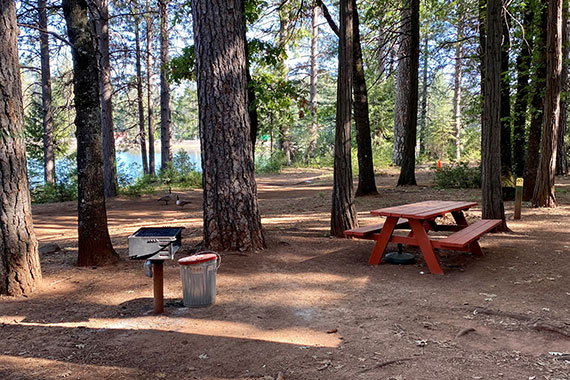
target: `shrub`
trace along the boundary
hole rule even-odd
[[[267,158],[266,159],[263,155],[257,156],[255,168],[256,173],[279,173],[285,161],[285,157],[283,152],[279,151],[276,151]]]
[[[437,188],[481,188],[481,167],[480,166],[469,167],[466,162],[456,164],[442,167],[441,171],[436,172],[435,181]]]

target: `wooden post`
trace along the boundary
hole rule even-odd
[[[517,178],[516,181],[516,187],[515,204],[514,219],[518,220],[519,219],[521,218],[522,198],[523,186],[523,182],[524,182],[523,178]]]
[[[154,314],[160,314],[164,312],[164,305],[163,282],[163,260],[152,260],[153,274],[153,282],[154,304]]]

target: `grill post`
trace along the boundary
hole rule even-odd
[[[160,314],[164,312],[164,305],[163,282],[163,260],[152,260],[153,274],[153,283],[154,305],[154,314]]]

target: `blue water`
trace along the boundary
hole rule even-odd
[[[142,176],[143,171],[142,168],[142,159],[140,151],[124,151],[116,153],[117,165],[118,170],[126,170],[129,175],[137,176]],[[195,171],[201,172],[201,156],[199,150],[191,150],[186,152],[189,156],[190,160],[195,166]],[[161,160],[161,152],[155,152],[155,166],[156,170],[160,170]],[[179,152],[173,152],[174,157]]]

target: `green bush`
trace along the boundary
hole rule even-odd
[[[54,184],[47,184],[43,183],[43,167],[38,163],[36,168],[30,168],[29,177],[30,175],[30,190],[32,203],[48,203],[68,201],[77,199],[77,172],[75,160],[75,153],[69,156],[63,157],[57,161],[56,170],[56,180]]]
[[[285,156],[283,152],[279,151],[276,151],[267,158],[263,155],[259,155],[256,160],[255,169],[256,173],[264,174],[275,173],[279,173],[285,162]]]
[[[441,171],[436,172],[435,181],[437,188],[481,188],[481,167],[479,166],[470,167],[466,162],[456,164],[442,167]]]

